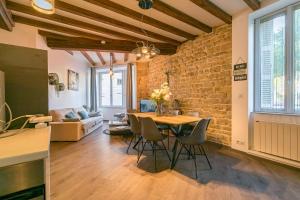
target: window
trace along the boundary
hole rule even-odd
[[[125,82],[124,84],[125,76],[125,70],[120,70],[118,71],[114,71],[114,75],[111,77],[109,73],[110,72],[100,72],[100,105],[103,107],[124,107],[125,103],[124,104],[125,97],[124,99],[125,92],[124,94],[125,88]]]
[[[268,112],[291,113],[300,113],[300,7],[290,6],[290,7],[268,16],[255,20],[255,27],[256,31],[255,38],[255,72],[255,108],[257,112]]]

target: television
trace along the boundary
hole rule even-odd
[[[140,112],[155,112],[156,108],[156,105],[153,101],[145,99],[142,99],[140,102]]]

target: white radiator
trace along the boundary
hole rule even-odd
[[[296,124],[291,124],[275,122],[258,121],[254,121],[253,147],[254,150],[257,151],[296,161],[300,161],[300,125]]]

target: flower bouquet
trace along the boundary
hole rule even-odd
[[[166,102],[170,101],[170,98],[172,94],[170,91],[170,89],[167,82],[164,82],[160,87],[160,89],[154,89],[151,95],[151,100],[157,105],[156,112],[157,115],[162,115],[163,113],[163,104]]]

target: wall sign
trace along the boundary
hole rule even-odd
[[[247,63],[241,63],[240,64],[236,64],[235,63],[233,72],[234,80],[235,81],[240,81],[247,80]]]

